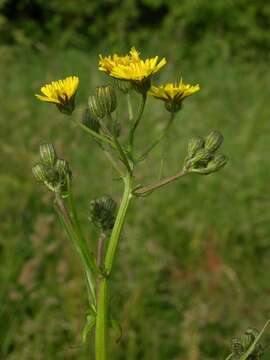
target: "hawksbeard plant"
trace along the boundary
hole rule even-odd
[[[100,231],[97,250],[90,249],[81,228],[72,194],[72,173],[68,163],[58,157],[52,144],[41,144],[40,149],[40,162],[33,167],[33,173],[38,182],[42,183],[52,192],[54,207],[64,228],[80,257],[86,278],[89,307],[83,335],[83,341],[94,329],[95,343],[95,360],[108,360],[107,343],[108,326],[113,322],[108,305],[110,301],[109,284],[122,231],[131,201],[142,198],[171,183],[189,175],[208,175],[220,170],[227,164],[227,157],[218,151],[224,139],[218,131],[210,131],[206,137],[194,137],[188,142],[187,151],[183,164],[177,173],[150,184],[138,185],[134,171],[168,133],[187,98],[199,91],[201,87],[186,84],[182,81],[159,85],[153,84],[155,74],[163,69],[166,64],[166,58],[159,60],[158,56],[144,60],[136,49],[132,48],[127,55],[99,56],[99,70],[113,80],[110,85],[97,87],[89,97],[88,105],[81,122],[72,120],[93,138],[123,183],[123,193],[119,206],[109,195],[90,201],[89,219]],[[148,95],[163,102],[168,115],[164,128],[156,139],[152,139],[146,149],[140,151],[135,146],[136,132],[143,119],[143,113]],[[66,79],[55,81],[40,88],[42,95],[35,95],[39,100],[53,104],[65,115],[71,116],[75,108],[75,98],[79,83],[79,77],[69,75]],[[127,101],[128,123],[121,122],[115,116],[118,96],[126,96]],[[139,111],[133,112],[131,100],[132,95],[141,97]],[[238,359],[235,348],[229,358]],[[125,133],[120,130],[124,127],[128,128]],[[258,354],[262,349],[256,349]]]

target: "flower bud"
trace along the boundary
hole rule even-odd
[[[101,197],[103,198],[92,200],[90,203],[90,215],[89,217],[90,221],[103,230],[103,231],[110,230],[113,228],[115,220],[115,214],[117,205],[115,201],[110,197],[108,196]]]
[[[53,166],[55,163],[57,157],[56,154],[55,150],[52,144],[42,144],[39,149],[40,153],[40,157],[43,164],[47,166]]]
[[[204,149],[199,149],[196,153],[194,157],[188,161],[189,166],[187,167],[201,167],[206,166],[211,159],[212,158],[212,154],[208,151]]]
[[[45,166],[41,164],[37,164],[32,168],[32,172],[35,178],[38,182],[45,182],[47,177],[46,172],[46,168]]]
[[[249,329],[245,331],[246,332],[242,336],[232,339],[231,346],[231,350],[233,355],[233,359],[240,359],[250,348],[259,334],[259,331],[258,331],[254,329]],[[250,359],[257,360],[261,359],[261,355],[262,356],[264,352],[264,348],[261,344],[257,343],[249,357]]]
[[[214,172],[219,170],[227,164],[228,160],[226,156],[222,154],[216,154],[213,159],[209,162],[207,168],[211,169],[211,172]]]
[[[90,114],[93,118],[100,118],[102,119],[105,115],[104,109],[101,107],[96,96],[94,95],[90,95],[88,99],[88,103]]]
[[[92,115],[89,109],[87,108],[84,112],[82,120],[82,123],[87,127],[93,131],[97,133],[98,133],[100,128],[100,124],[98,120],[93,116]]]
[[[222,134],[217,131],[211,131],[207,137],[205,139],[205,148],[209,151],[213,153],[219,148],[223,141],[223,137]]]
[[[70,170],[68,162],[62,159],[57,159],[55,166],[55,170],[57,171],[60,176],[69,176],[70,174]]]
[[[194,137],[189,141],[188,146],[188,157],[191,158],[195,155],[198,150],[203,149],[204,145],[204,141],[202,137]]]
[[[101,118],[105,116],[109,115],[115,110],[117,106],[117,102],[116,95],[114,88],[111,86],[100,86],[96,88],[96,96],[95,94],[96,102],[96,106]]]
[[[228,160],[227,159],[225,155],[221,154],[218,154],[214,156],[214,158],[210,161],[209,161],[206,167],[199,168],[195,168],[191,170],[193,172],[206,175],[217,171],[219,170],[226,165]]]

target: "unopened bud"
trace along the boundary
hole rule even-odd
[[[216,154],[213,159],[209,162],[207,168],[211,168],[212,170],[211,172],[217,171],[219,170],[227,164],[228,160],[226,156],[222,154]]]
[[[94,95],[90,95],[88,99],[88,103],[90,114],[92,117],[97,118],[103,118],[105,115],[103,108],[100,107],[97,97]]]
[[[204,141],[202,137],[194,137],[189,141],[188,146],[188,157],[191,158],[195,155],[198,150],[203,149],[204,145]]]
[[[201,167],[206,166],[211,159],[212,158],[212,154],[208,151],[204,149],[199,149],[196,153],[194,157],[188,161],[189,167]]]
[[[233,355],[233,359],[240,359],[250,348],[259,334],[258,330],[253,329],[249,329],[245,331],[244,335],[241,336],[233,339],[231,345],[231,350]],[[262,345],[257,343],[254,347],[253,351],[252,352],[248,358],[249,358],[253,360],[260,360],[264,352],[264,349]]]
[[[93,131],[97,133],[98,133],[100,128],[100,124],[96,117],[92,116],[92,115],[89,109],[87,108],[84,112],[82,122],[84,125]]]
[[[89,218],[91,222],[92,222],[98,227],[105,231],[113,228],[115,220],[115,214],[117,205],[115,201],[110,197],[108,196],[101,197],[103,198],[92,200],[90,203],[90,216]]]
[[[39,149],[40,153],[40,157],[43,164],[47,166],[52,166],[55,164],[56,158],[57,157],[56,154],[55,150],[52,144],[42,144]]]
[[[35,178],[38,182],[42,182],[46,181],[46,168],[45,166],[41,164],[37,164],[32,168],[32,172]]]
[[[205,139],[205,148],[209,151],[213,153],[219,148],[223,141],[223,137],[222,134],[217,131],[211,131],[207,137]]]
[[[95,116],[93,117],[102,118],[110,114],[116,109],[117,103],[116,94],[114,88],[111,86],[100,86],[96,88],[96,93],[94,96],[90,96],[89,99],[89,108],[90,112]]]
[[[58,159],[56,162],[55,166],[55,170],[61,175],[66,175],[66,176],[70,174],[70,171],[68,162],[62,159]]]
[[[220,169],[226,165],[228,160],[226,156],[222,154],[218,154],[214,156],[214,158],[210,161],[209,161],[206,167],[199,168],[195,168],[191,170],[193,172],[206,175],[211,173],[219,171]]]

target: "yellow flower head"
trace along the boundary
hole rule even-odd
[[[35,95],[39,100],[51,103],[56,104],[60,111],[67,114],[71,114],[75,108],[74,99],[78,88],[79,82],[79,78],[75,76],[70,76],[62,80],[54,81],[41,87],[41,91],[42,95],[37,94]]]
[[[169,83],[164,85],[158,86],[152,86],[148,93],[151,96],[164,101],[167,109],[169,110],[173,106],[174,112],[180,109],[183,100],[193,94],[200,90],[200,86],[198,84],[194,86],[188,84],[184,84],[182,80],[178,83]]]
[[[137,83],[141,83],[147,81],[151,76],[162,68],[166,63],[166,59],[164,58],[158,61],[158,56],[148,59],[144,60],[140,58],[140,54],[133,46],[128,55],[122,56],[116,55],[104,57],[100,54],[99,66],[99,70],[103,71],[114,78],[122,80],[126,80],[131,81]]]

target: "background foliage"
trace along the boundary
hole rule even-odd
[[[200,83],[202,91],[188,100],[177,118],[170,136],[141,167],[138,176],[148,182],[158,178],[161,161],[165,160],[164,175],[175,173],[183,163],[188,139],[194,135],[206,135],[210,129],[217,129],[225,135],[224,151],[230,158],[229,165],[219,173],[207,177],[191,176],[133,204],[123,236],[114,274],[112,305],[124,331],[120,342],[116,343],[119,334],[112,329],[111,360],[224,360],[229,351],[230,339],[250,327],[261,328],[270,313],[269,291],[270,219],[269,175],[270,129],[269,119],[270,77],[267,59],[269,48],[269,4],[265,1],[140,1],[64,1],[32,1],[1,1],[0,87],[1,127],[0,160],[0,358],[10,360],[89,359],[89,349],[81,344],[81,332],[87,307],[80,266],[52,209],[50,196],[34,182],[30,169],[37,160],[39,143],[54,142],[59,155],[70,162],[74,175],[74,191],[79,207],[79,215],[91,247],[95,249],[95,231],[87,219],[90,199],[110,193],[119,201],[119,184],[93,141],[74,126],[52,106],[40,103],[33,96],[44,82],[74,74],[81,78],[75,117],[80,118],[87,102],[87,97],[96,85],[107,83],[107,78],[97,71],[97,54],[128,49],[134,42],[144,54],[167,56],[170,62],[160,76],[160,81],[172,80],[180,74],[186,82]],[[137,147],[143,147],[160,131],[168,114],[160,103],[152,99],[148,104],[137,142]],[[127,118],[123,98],[119,98],[123,123]],[[270,343],[269,331],[265,336],[265,342]]]
[[[119,46],[119,42],[126,45],[143,41],[147,43],[151,31],[151,41],[157,44],[162,40],[174,38],[174,48],[181,47],[181,51],[189,54],[195,47],[197,51],[202,50],[202,45],[207,49],[209,58],[215,57],[218,52],[225,56],[236,54],[254,58],[262,55],[266,56],[270,49],[270,5],[268,1],[262,0],[219,0],[215,1],[195,0],[184,0],[180,1],[170,0],[98,0],[94,1],[82,0],[65,0],[52,0],[48,1],[38,0],[0,0],[1,15],[0,22],[0,30],[1,38],[7,42],[12,41],[39,47],[43,44],[51,46],[52,43],[62,47],[69,45],[92,48],[94,44],[99,43]],[[206,43],[211,46],[205,47]]]

